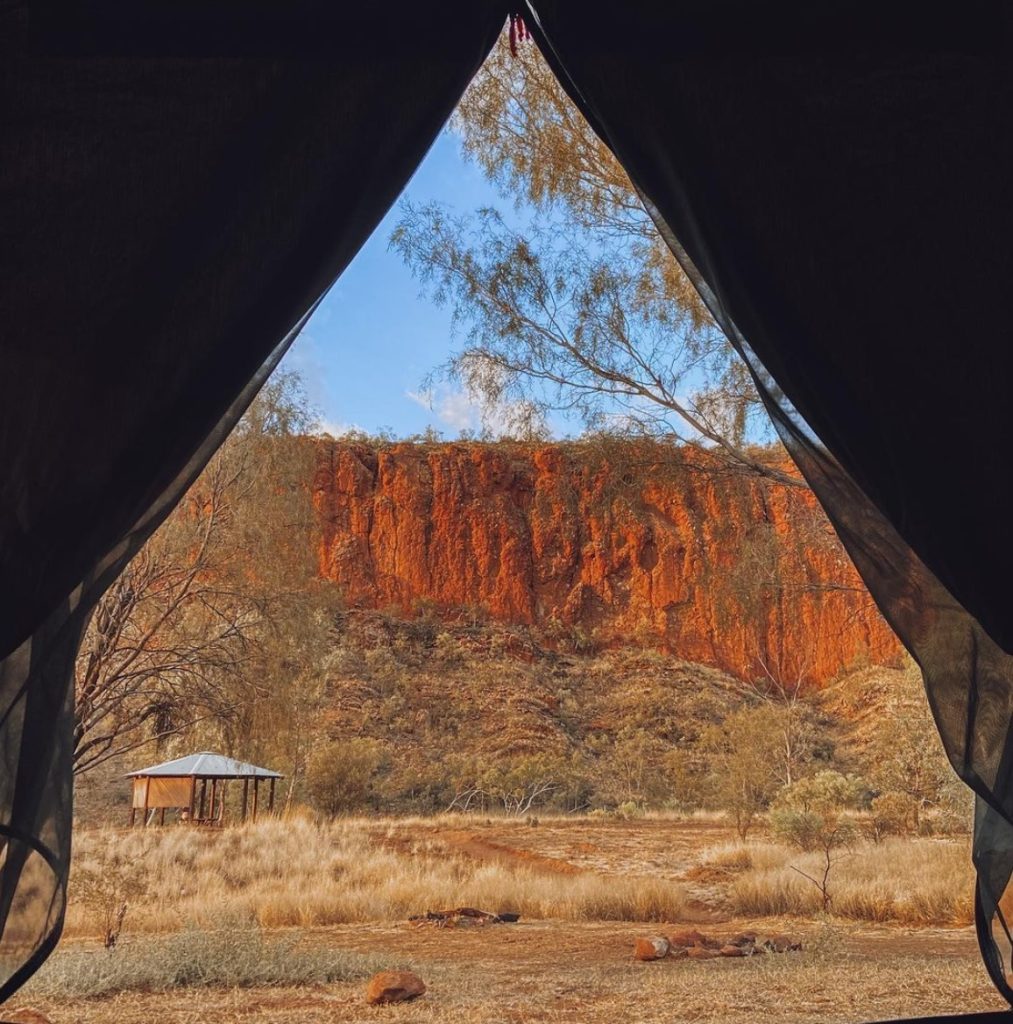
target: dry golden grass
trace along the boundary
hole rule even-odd
[[[65,998],[101,998],[118,992],[161,991],[214,987],[261,987],[283,985],[318,985],[366,978],[377,970],[411,965],[393,962],[390,958],[305,943],[297,931],[270,937],[262,929],[239,926],[208,931],[191,928],[168,936],[146,936],[122,944],[110,952],[96,946],[60,949],[28,984],[24,995]]]
[[[531,919],[657,921],[677,919],[685,904],[684,888],[673,882],[649,877],[609,877],[592,872],[550,874],[523,863],[480,862],[458,854],[431,840],[394,847],[371,837],[368,823],[352,821],[322,825],[298,818],[289,822],[273,821],[217,832],[183,828],[82,832],[74,848],[77,877],[122,878],[124,893],[140,879],[145,892],[128,900],[126,932],[173,931],[189,925],[214,929],[223,916],[267,928],[322,926],[355,922],[396,921],[433,909],[462,905],[514,912]],[[101,919],[93,903],[75,899],[75,876],[72,872],[66,935],[87,936],[101,933]]]
[[[762,926],[801,936],[803,953],[739,961],[635,963],[631,956],[633,938],[656,928],[636,921],[680,918],[688,895],[716,892],[714,908],[739,900],[737,918],[701,927],[722,931],[760,925],[758,916],[813,913],[819,896],[790,866],[812,867],[807,857],[771,843],[708,845],[728,838],[729,831],[700,823],[690,836],[690,824],[559,819],[534,829],[517,822],[461,819],[274,823],[216,833],[187,829],[83,833],[74,852],[82,878],[97,871],[142,875],[147,893],[129,908],[124,939],[112,955],[80,937],[64,944],[25,998],[61,1024],[193,1024],[211,1019],[226,1024],[345,1024],[376,1019],[377,1011],[363,1005],[363,977],[374,968],[411,966],[430,987],[423,1000],[382,1014],[418,1024],[602,1024],[691,1020],[707,1024],[751,1024],[758,1019],[832,1024],[999,1006],[976,955],[971,929],[927,927],[926,922],[959,922],[966,914],[962,886],[970,878],[964,844],[937,840],[900,840],[857,849],[837,865],[836,917],[821,922],[768,918]],[[461,902],[503,910],[513,905],[524,915],[518,925],[446,930],[405,925],[408,913]],[[673,871],[700,866],[717,883],[673,885],[648,873],[665,849]],[[78,937],[95,933],[95,910],[71,898],[70,931]],[[594,870],[574,869],[567,853],[598,844]],[[321,927],[271,931],[290,924]]]
[[[934,949],[930,940],[898,956],[882,946],[858,951],[843,944],[787,956],[738,961],[635,963],[630,956],[630,936],[621,934],[604,946],[603,926],[578,924],[567,927],[537,924],[516,926],[507,944],[489,931],[436,936],[424,956],[412,960],[430,989],[420,1001],[379,1011],[364,1004],[362,981],[247,988],[215,987],[152,993],[130,991],[98,999],[28,993],[24,1001],[38,1006],[59,1024],[204,1024],[353,1024],[380,1019],[433,1024],[644,1024],[691,1020],[700,1024],[752,1024],[761,1019],[792,1024],[841,1024],[935,1013],[1003,1008],[978,963],[970,936],[961,951]],[[364,925],[375,946],[392,944],[389,930]],[[407,946],[417,936],[401,934],[400,943]]]
[[[820,893],[799,871],[818,878],[823,868],[818,854],[803,854],[769,842],[725,843],[687,857],[684,834],[692,824],[672,825],[671,867],[659,866],[658,853],[639,861],[628,839],[656,847],[665,824],[619,826],[571,819],[534,829],[508,823],[488,828],[496,849],[512,848],[524,856],[483,858],[442,838],[473,833],[475,819],[392,821],[385,826],[367,819],[320,824],[300,818],[214,832],[180,828],[125,831],[99,830],[82,833],[76,844],[66,935],[91,936],[101,933],[101,906],[83,898],[87,878],[109,878],[110,898],[128,901],[126,933],[175,931],[185,927],[216,928],[223,917],[266,928],[327,926],[355,922],[399,921],[428,910],[464,904],[520,913],[524,918],[575,921],[673,921],[687,908],[687,889],[672,876],[689,866],[688,881],[719,885],[717,905],[745,917],[782,916],[814,917],[821,911]],[[830,878],[833,914],[842,918],[913,925],[962,925],[970,922],[972,871],[966,841],[909,838],[837,851]],[[579,856],[591,862],[590,870],[571,869],[562,837],[569,833],[586,840],[570,847],[583,851],[596,845],[618,844],[619,858]],[[553,858],[562,855],[565,871],[553,869]],[[551,856],[538,858],[540,844]]]
[[[828,887],[832,897],[831,913],[839,917],[872,922],[894,922],[909,925],[966,925],[973,920],[973,872],[967,840],[906,838],[834,852]],[[735,913],[748,916],[788,915],[814,917],[822,910],[822,899],[817,887],[798,872],[820,879],[825,864],[820,854],[805,854],[769,843],[729,844],[703,853],[703,865],[726,869],[734,875],[726,894]]]

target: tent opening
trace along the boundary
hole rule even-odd
[[[509,43],[467,93],[457,129],[488,179],[525,197],[520,209],[481,212],[467,225],[431,205],[401,207],[392,243],[430,292],[450,302],[464,333],[445,376],[416,392],[419,403],[458,417],[463,394],[475,429],[550,436],[567,413],[602,439],[629,503],[645,468],[615,434],[698,451],[727,480],[744,474],[774,488],[799,488],[796,469],[765,451],[764,410],[886,619],[919,667],[948,761],[977,798],[974,850],[977,937],[995,987],[1010,997],[1001,900],[1013,869],[1008,746],[1010,675],[1003,515],[989,495],[1004,468],[1005,376],[1006,184],[1013,154],[1002,126],[1009,93],[1008,20],[998,3],[815,11],[787,1],[758,13],[745,4],[571,12],[550,1],[530,5]],[[2,165],[12,168],[3,296],[11,333],[0,385],[0,569],[4,859],[0,875],[4,996],[15,992],[53,950],[64,918],[75,753],[85,741],[72,698],[81,640],[115,633],[111,593],[127,608],[138,596],[121,574],[185,494],[198,495],[174,522],[209,532],[216,499],[198,480],[208,464],[228,487],[229,436],[334,281],[391,206],[513,14],[495,3],[457,4],[440,18],[404,7],[347,15],[310,2],[282,11],[266,1],[237,14],[219,7],[125,10],[117,3],[10,13]],[[802,675],[810,657],[758,659],[774,689]],[[298,431],[273,421],[254,425],[255,442],[282,434],[293,461],[309,456]],[[156,595],[204,585],[202,569],[173,582],[149,559]],[[653,574],[659,555],[645,542],[628,571]],[[230,595],[208,592],[199,614],[219,621]],[[244,658],[231,622],[216,648],[224,658]],[[153,701],[154,728],[178,726],[178,709]],[[573,607],[596,616],[598,593],[587,585]],[[820,890],[824,912],[834,912],[826,875]],[[862,600],[859,586],[826,600]],[[647,477],[665,461],[652,448]],[[225,707],[190,707],[214,719]],[[263,609],[229,607],[240,619]]]

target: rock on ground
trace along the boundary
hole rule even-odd
[[[662,959],[667,956],[669,949],[669,941],[665,937],[658,936],[654,937],[640,937],[635,940],[634,956],[637,961],[652,961]]]
[[[21,1008],[10,1011],[0,1009],[0,1024],[51,1024],[50,1019],[38,1011],[28,1008]]]
[[[789,936],[777,935],[758,937],[754,931],[744,931],[728,937],[722,937],[704,934],[695,929],[684,929],[672,933],[666,937],[644,937],[636,939],[634,955],[637,960],[650,961],[668,958],[712,959],[720,956],[732,958],[748,957],[771,952],[782,953],[800,950],[802,946],[801,942]]]
[[[371,1005],[377,1005],[404,1002],[418,998],[426,992],[426,985],[419,976],[409,971],[384,971],[373,976],[367,984],[366,993],[366,1002]]]
[[[687,956],[692,959],[713,959],[721,956],[721,953],[717,950],[700,946],[694,946],[687,951]]]

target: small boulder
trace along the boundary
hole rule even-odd
[[[694,929],[679,930],[669,936],[669,941],[671,945],[689,948],[696,946],[703,946],[707,944],[708,940],[702,933]]]
[[[745,949],[741,946],[729,943],[721,947],[719,954],[724,957],[742,957],[746,955]]]
[[[687,956],[692,959],[701,960],[712,959],[720,957],[721,953],[714,949],[708,948],[704,946],[695,946],[688,949]]]
[[[638,937],[635,941],[634,958],[639,961],[652,961],[659,960],[667,956],[670,946],[668,939],[660,936],[654,937]]]
[[[755,932],[747,931],[735,935],[728,940],[729,945],[744,947],[757,944],[757,935]]]
[[[426,985],[419,976],[409,971],[384,971],[376,974],[369,980],[366,990],[366,1002],[371,1005],[376,1005],[405,1002],[416,999],[426,992]]]
[[[40,1012],[29,1008],[20,1008],[12,1011],[0,1010],[3,1015],[3,1024],[51,1024],[50,1019]]]

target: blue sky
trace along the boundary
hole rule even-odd
[[[452,347],[450,308],[439,308],[420,295],[420,286],[396,254],[388,251],[388,240],[400,214],[396,203],[318,308],[282,364],[301,373],[311,401],[319,412],[322,427],[335,435],[353,428],[373,433],[386,428],[401,436],[422,432],[431,425],[452,439],[463,429],[480,427],[477,410],[464,393],[448,387],[437,390],[430,400],[433,410],[420,393],[423,377],[447,359]],[[462,157],[457,136],[444,129],[402,195],[414,202],[439,201],[462,213],[491,205],[507,206],[477,168]]]
[[[517,207],[515,197],[504,197],[487,181],[478,167],[464,158],[457,134],[445,128],[400,197],[328,294],[281,364],[300,373],[319,420],[320,429],[337,436],[352,430],[374,434],[384,431],[403,438],[433,428],[452,440],[464,430],[479,432],[484,424],[478,404],[455,384],[440,383],[430,395],[424,392],[424,378],[446,361],[454,349],[451,307],[439,307],[421,294],[422,288],[398,255],[388,249],[389,239],[401,215],[400,204],[406,199],[418,205],[437,201],[461,216],[485,206],[496,206],[514,225],[522,228],[534,215],[530,207]],[[546,426],[557,437],[581,433],[582,424],[557,412],[548,415]],[[488,425],[495,431],[495,414]]]

